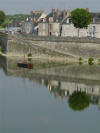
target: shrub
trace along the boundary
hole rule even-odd
[[[83,60],[81,56],[79,59],[79,64],[81,65]]]
[[[43,48],[43,54],[47,53],[46,52],[45,48],[44,50]]]
[[[79,61],[82,61],[83,60],[81,56],[79,59]]]
[[[32,57],[32,53],[30,53],[29,52],[28,57]]]
[[[92,57],[88,59],[88,63],[89,65],[93,65],[94,63],[94,59]]]
[[[32,60],[32,58],[28,58],[28,61],[31,62]]]
[[[0,53],[2,53],[2,48],[0,48]]]
[[[100,66],[100,59],[98,59],[98,63]]]

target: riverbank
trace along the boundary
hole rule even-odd
[[[27,59],[27,55],[31,52],[33,60],[34,59],[47,60],[61,62],[72,62],[74,63],[79,61],[79,58],[82,58],[83,62],[87,62],[89,58],[93,58],[97,60],[99,60],[100,58],[100,39],[94,38],[78,38],[72,37],[74,38],[69,37],[65,38],[59,37],[42,37],[30,35],[15,34],[15,35],[8,36],[8,40],[6,45],[5,46],[5,51],[3,55],[4,56],[18,58],[24,58],[24,54],[25,55]]]

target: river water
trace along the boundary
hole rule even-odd
[[[0,57],[0,133],[100,133],[100,66],[98,65],[91,66],[74,64],[75,65],[62,65],[46,63],[42,63],[37,61],[33,61],[34,67],[32,70],[20,68],[18,68],[16,64],[19,60],[11,59],[7,59],[3,57]]]

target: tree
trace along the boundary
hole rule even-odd
[[[78,38],[79,36],[79,29],[86,28],[87,28],[90,23],[91,23],[92,19],[92,17],[88,10],[84,9],[76,8],[78,9],[73,10],[71,13],[71,20],[74,25],[74,27],[78,28]]]
[[[78,91],[80,92],[75,91],[69,98],[69,102],[68,100],[70,108],[75,111],[79,111],[83,110],[89,106],[90,102],[90,96],[89,96],[85,94],[87,93],[83,92]]]
[[[0,26],[1,26],[5,19],[6,18],[5,14],[1,9],[0,12]]]

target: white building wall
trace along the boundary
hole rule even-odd
[[[49,26],[49,32],[51,32],[51,35],[58,36],[60,35],[60,23],[50,23]]]
[[[64,37],[70,36],[71,37],[77,37],[78,35],[78,29],[73,26],[75,25],[71,24],[63,24],[62,27],[62,32],[61,36]],[[88,29],[80,29],[79,32],[79,37],[84,37],[88,36],[89,32]]]
[[[28,34],[33,32],[33,23],[29,22],[25,22],[24,27],[25,34],[26,32]]]
[[[78,35],[77,30],[72,24],[63,24],[62,27],[62,32],[61,36],[64,37],[70,36],[73,37]]]
[[[93,37],[100,38],[100,24],[90,24],[89,27],[89,36]]]
[[[38,35],[41,36],[48,36],[48,23],[39,23],[39,28]]]

